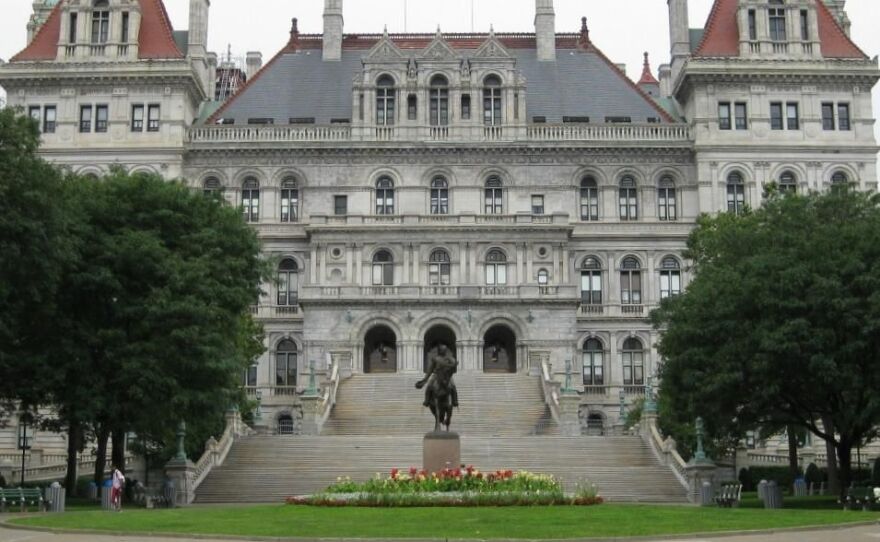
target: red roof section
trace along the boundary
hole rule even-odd
[[[489,37],[489,33],[444,33],[443,38],[453,49],[464,50],[477,50]],[[390,40],[399,48],[405,50],[418,50],[423,49],[430,45],[436,37],[436,33],[427,33],[423,34],[389,34]],[[536,38],[534,33],[495,33],[495,37],[504,47],[512,49],[536,49]],[[343,38],[343,50],[369,50],[385,36],[382,34],[345,34]],[[319,49],[323,47],[322,34],[301,34],[299,38],[299,47],[303,49]],[[580,33],[556,34],[556,44],[558,49],[575,49]]]
[[[645,51],[644,56],[643,72],[640,79],[638,82],[639,85],[647,84],[650,85],[660,85],[659,81],[653,76],[650,65],[649,60],[649,53]]]
[[[716,0],[707,21],[702,41],[694,52],[694,56],[701,57],[739,57],[739,33],[737,21],[738,0]],[[822,56],[826,58],[847,58],[864,59],[869,58],[852,41],[840,27],[837,21],[822,0],[816,0],[819,35]]]
[[[162,0],[139,0],[141,7],[141,24],[139,34],[139,59],[181,59],[185,57],[173,40],[173,28]],[[62,2],[59,2],[31,43],[23,50],[11,58],[9,62],[24,61],[46,61],[55,60],[60,36]]]

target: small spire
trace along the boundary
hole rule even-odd
[[[638,83],[639,84],[659,85],[659,81],[653,76],[650,65],[649,58],[649,53],[645,51],[644,56],[643,71],[640,79]]]
[[[580,33],[578,40],[578,46],[582,48],[587,48],[590,44],[589,30],[586,17],[582,17],[581,21],[582,23]]]
[[[389,36],[387,24],[385,24],[383,30],[383,36],[386,40]]]
[[[298,50],[299,44],[299,40],[298,19],[294,17],[291,22],[290,38],[288,44],[288,50],[293,51]]]
[[[440,25],[438,24],[436,32],[436,36],[438,39],[442,39],[442,33]]]
[[[489,35],[490,38],[494,38],[495,36],[494,25],[492,24],[490,24],[490,28]]]

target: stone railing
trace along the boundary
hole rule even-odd
[[[690,128],[685,124],[639,123],[616,124],[548,124],[488,126],[367,126],[333,125],[329,126],[221,125],[195,127],[189,130],[188,141],[193,144],[214,143],[273,143],[406,142],[410,141],[445,142],[510,142],[517,141],[540,142],[588,142],[605,145],[621,142],[653,144],[660,143],[691,142]]]
[[[319,435],[328,418],[329,418],[336,403],[336,399],[339,386],[341,380],[340,376],[341,374],[339,365],[335,360],[331,359],[329,363],[327,380],[325,384],[321,401],[319,405],[317,415],[315,420],[317,432]]]
[[[301,308],[297,305],[253,305],[250,310],[252,315],[257,319],[270,320],[279,320],[300,319],[303,317]]]
[[[689,478],[687,470],[687,464],[683,459],[677,450],[677,444],[671,437],[663,438],[656,424],[656,415],[645,414],[642,419],[643,427],[641,434],[643,439],[650,447],[655,455],[663,465],[667,465],[684,488],[689,488]]]
[[[557,424],[560,423],[560,401],[559,397],[560,391],[560,383],[553,378],[551,363],[547,358],[541,361],[541,378],[543,393],[545,401],[549,408],[552,418]]]
[[[40,482],[60,480],[65,477],[67,470],[66,457],[63,462],[51,464],[44,464],[36,466],[26,466],[24,470],[24,477],[26,482]],[[94,472],[96,462],[94,458],[77,461],[77,472],[92,475]],[[22,468],[19,466],[9,470],[9,476],[7,481],[11,483],[17,483],[21,478]],[[111,467],[108,459],[105,469],[105,474],[110,472]],[[127,462],[131,460],[131,455],[126,457]]]
[[[575,302],[579,294],[577,287],[572,285],[556,286],[542,286],[534,285],[464,286],[304,286],[300,288],[299,295],[302,302],[320,302],[325,303],[332,300],[368,300],[372,302],[384,299],[397,301],[409,299],[418,300],[430,297],[437,299],[462,300],[559,300]]]
[[[487,225],[493,224],[502,226],[511,225],[570,225],[570,219],[568,213],[561,213],[534,215],[529,213],[510,214],[465,214],[431,215],[417,215],[413,214],[395,215],[361,215],[357,214],[339,215],[329,215],[315,214],[308,217],[308,227],[330,226],[401,225],[417,225],[441,226],[472,225],[474,224]]]
[[[659,306],[655,304],[648,305],[646,304],[581,304],[578,311],[579,317],[584,319],[597,318],[647,318],[652,310]]]
[[[238,410],[227,413],[226,419],[226,427],[219,441],[212,437],[208,439],[203,455],[195,464],[193,472],[192,491],[194,492],[215,467],[221,466],[225,460],[235,440],[240,436],[247,433],[246,427],[240,417]]]

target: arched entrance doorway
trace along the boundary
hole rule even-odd
[[[428,365],[428,357],[430,353],[436,349],[439,344],[444,343],[453,356],[457,358],[456,339],[455,332],[450,328],[444,325],[435,325],[426,332],[424,339],[424,345],[423,366],[425,371],[427,371]]]
[[[392,329],[384,325],[377,325],[369,330],[365,335],[364,346],[364,373],[393,373],[397,371],[397,354],[396,335]]]
[[[484,336],[484,344],[483,367],[485,372],[494,373],[514,373],[517,371],[516,348],[516,338],[515,334],[507,325],[495,325],[488,329]]]

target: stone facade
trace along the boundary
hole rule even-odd
[[[284,281],[268,284],[254,314],[266,327],[266,352],[243,379],[249,391],[261,400],[261,424],[274,431],[283,417],[299,428],[302,409],[295,391],[305,389],[312,360],[320,377],[331,359],[343,360],[347,372],[420,372],[426,352],[437,341],[454,341],[462,372],[501,371],[538,373],[541,360],[549,359],[560,378],[568,359],[583,394],[579,410],[585,432],[619,422],[621,392],[627,402],[638,396],[659,362],[648,314],[665,297],[686,288],[690,271],[681,254],[698,215],[759,206],[767,183],[793,183],[797,191],[822,190],[840,179],[869,191],[877,188],[876,154],[870,93],[880,74],[876,61],[850,53],[855,48],[818,0],[785,2],[792,39],[773,41],[764,30],[768,1],[718,0],[700,45],[689,43],[686,0],[670,0],[671,66],[660,67],[660,98],[628,81],[591,42],[585,22],[580,33],[556,35],[552,1],[536,0],[536,34],[343,35],[343,0],[326,0],[325,36],[299,36],[295,21],[288,46],[218,111],[202,101],[215,94],[205,68],[208,1],[192,0],[191,17],[199,26],[180,55],[156,62],[126,51],[126,58],[67,57],[62,36],[56,58],[15,61],[0,67],[0,79],[14,107],[57,107],[54,133],[44,133],[44,156],[79,172],[100,174],[113,165],[184,179],[196,190],[220,191],[229,204],[243,207]],[[286,109],[273,80],[326,74],[326,95],[304,93]],[[540,75],[573,61],[592,71],[582,87],[548,89]],[[107,133],[82,132],[80,109],[89,104],[110,104]],[[156,132],[132,130],[133,106],[158,104],[162,115]],[[715,36],[718,27],[739,24],[741,38],[729,53]],[[113,0],[114,15],[154,1]],[[750,9],[761,23],[759,35],[749,36]],[[829,130],[822,104],[831,104],[835,115]],[[805,17],[807,37],[799,36],[798,18]],[[343,96],[340,104],[328,106],[334,92]],[[62,1],[56,12],[78,2]]]

